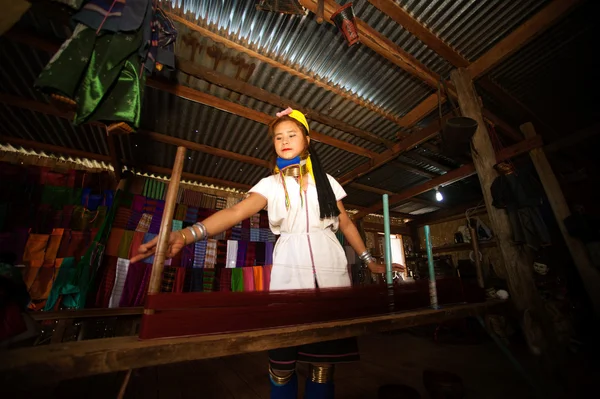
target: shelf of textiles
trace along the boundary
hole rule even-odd
[[[30,297],[30,308],[35,310],[52,306],[47,303],[52,284],[62,266],[77,263],[87,251],[109,212],[113,199],[112,180],[108,173],[91,173],[80,170],[52,170],[48,168],[16,165],[1,163],[0,168],[0,250],[2,261],[17,267],[22,273],[24,282]]]
[[[270,231],[267,212],[263,210],[228,230],[207,240],[188,245],[175,258],[166,260],[161,287],[162,292],[255,291],[266,289],[269,285],[273,248],[277,237]],[[96,296],[90,299],[89,307],[123,307],[143,305],[150,278],[153,256],[132,265],[128,259],[135,255],[139,246],[151,240],[158,234],[164,208],[164,200],[168,183],[147,177],[142,181],[137,177],[129,190],[131,201],[121,203],[116,210],[115,217],[106,243],[105,256],[97,278]],[[191,189],[181,188],[178,193],[171,230],[179,230],[204,219],[222,209],[235,205],[241,199],[236,197],[222,197]]]

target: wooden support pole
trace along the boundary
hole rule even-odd
[[[593,266],[588,255],[585,247],[582,242],[570,236],[565,226],[564,221],[571,213],[558,181],[547,158],[543,148],[538,148],[530,151],[530,156],[540,179],[547,196],[555,217],[568,249],[580,275],[587,293],[593,305],[595,313],[598,317],[600,311],[600,273]],[[534,125],[528,122],[520,126],[520,128],[525,137],[528,138],[536,135]]]
[[[159,293],[168,244],[178,191],[182,173],[184,160],[186,151],[186,147],[178,147],[166,196],[164,213],[163,214],[157,241],[157,244],[148,291],[148,295],[153,295]],[[153,314],[153,309],[145,309],[144,314]]]
[[[482,114],[471,76],[463,67],[451,72],[451,78],[456,88],[460,107],[462,114],[475,120],[478,124],[478,128],[472,139],[472,157],[482,189],[487,210],[497,242],[503,257],[510,293],[518,310],[522,312],[528,309],[537,309],[541,301],[534,283],[532,273],[532,258],[523,247],[514,246],[511,242],[511,228],[506,211],[495,208],[492,204],[492,197],[490,188],[497,174],[494,168],[496,157]]]

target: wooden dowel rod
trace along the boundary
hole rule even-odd
[[[317,3],[316,19],[317,23],[321,24],[324,20],[324,0],[318,0]]]
[[[180,145],[177,149],[176,156],[172,171],[171,177],[169,183],[165,202],[165,206],[158,235],[157,244],[148,291],[148,295],[156,294],[160,292],[160,288],[168,244],[178,191],[182,173],[184,160],[186,152],[186,148]],[[144,314],[152,314],[152,309],[144,309]]]

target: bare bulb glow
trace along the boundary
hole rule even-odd
[[[437,201],[439,202],[443,200],[443,196],[441,192],[437,189],[436,188],[436,192],[435,196]]]

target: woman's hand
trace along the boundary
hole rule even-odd
[[[386,269],[385,264],[376,262],[377,261],[373,261],[368,264],[368,267],[372,273],[376,273],[378,274],[385,273]],[[392,272],[405,272],[407,268],[403,265],[395,263],[392,263]]]
[[[181,250],[186,244],[183,236],[180,230],[171,232],[169,237],[167,250],[166,257],[171,258],[181,251]],[[130,263],[135,263],[147,258],[155,254],[158,239],[158,235],[150,241],[146,243],[141,245],[138,249],[138,253],[130,259]]]

